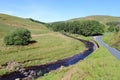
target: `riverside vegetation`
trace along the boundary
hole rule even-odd
[[[14,68],[11,70],[8,69],[10,68],[6,68],[8,63],[12,61],[19,62],[17,63],[23,64],[19,67],[24,67],[29,66],[38,65],[46,63],[51,62],[68,57],[69,57],[78,53],[81,51],[85,50],[85,47],[83,43],[73,39],[65,36],[57,32],[50,31],[50,30],[46,28],[43,24],[33,22],[30,20],[16,17],[2,14],[0,14],[0,25],[1,23],[0,30],[0,35],[3,35],[1,36],[0,37],[0,75],[2,75],[15,70]],[[32,40],[36,40],[37,42],[33,44],[31,44],[24,46],[7,46],[2,42],[4,42],[3,40],[5,33],[6,33],[12,29],[17,28],[20,26],[24,28],[28,28],[26,29],[30,30],[32,36]],[[15,65],[14,67],[16,67]]]
[[[93,35],[104,34],[104,32],[109,32],[109,25],[106,25],[107,22],[111,22],[112,20],[116,21],[120,21],[120,19],[116,17],[104,16],[94,16],[89,18],[81,19],[75,19],[69,20],[65,22],[57,22],[48,24],[31,19],[25,19],[17,17],[1,14],[0,15],[0,44],[0,75],[2,75],[12,71],[16,70],[16,66],[11,70],[5,67],[9,66],[6,64],[11,61],[14,61],[19,63],[22,65],[19,67],[33,66],[43,64],[65,58],[76,54],[80,52],[81,51],[85,50],[85,46],[83,43],[73,39],[65,36],[59,33],[60,32],[66,32],[71,34],[76,37],[90,41],[93,41],[92,37],[88,37]],[[88,80],[104,79],[109,80],[118,80],[120,77],[119,78],[120,70],[120,62],[107,51],[104,47],[100,45],[100,48],[98,49],[84,60],[81,61],[74,65],[67,67],[61,67],[60,69],[56,70],[44,75],[44,76],[37,79],[38,80],[83,80],[81,79]],[[32,36],[32,40],[36,40],[37,42],[33,44],[31,44],[24,46],[6,46],[3,42],[3,36],[4,38],[6,32],[10,31],[10,29],[16,28],[20,27],[20,26],[27,29],[31,31]],[[111,37],[119,37],[119,32],[119,31],[115,33],[111,31],[111,34],[118,34],[117,36],[110,36]],[[107,42],[109,36],[106,35],[105,35],[103,39]],[[118,47],[115,46],[117,45],[112,46],[118,49],[119,49],[119,44]],[[84,26],[85,27],[90,31],[85,30]],[[81,29],[85,31],[81,33]],[[117,42],[119,42],[119,40],[117,38]],[[55,31],[60,31],[58,32],[53,32]],[[114,39],[113,42],[116,42]],[[113,43],[108,43],[111,44]]]
[[[47,74],[42,77],[41,77],[36,80],[94,80],[98,79],[103,80],[118,80],[120,77],[119,75],[120,71],[120,64],[119,60],[118,60],[113,56],[112,56],[110,52],[109,54],[109,51],[102,46],[100,44],[100,48],[99,48],[93,53],[84,60],[81,61],[74,65],[67,67],[62,67],[59,69],[55,71],[53,71]],[[78,36],[76,37],[85,39],[87,40],[91,40],[91,37],[86,37],[78,35]]]
[[[62,67],[59,69],[55,71],[53,71],[47,74],[43,77],[38,78],[37,80],[94,80],[98,79],[105,80],[103,79],[108,80],[118,80],[120,77],[119,78],[120,68],[120,63],[114,56],[113,57],[109,51],[99,44],[100,46],[101,47],[97,49],[94,53],[89,56],[85,60],[81,61],[74,65],[66,68],[67,67]],[[115,26],[112,26],[112,29],[113,29],[117,28],[116,29],[116,31],[113,30],[111,32],[111,27],[110,25],[106,25],[107,23],[111,23],[110,21],[114,20],[113,21],[112,23],[114,23],[114,21],[116,21],[115,23],[120,20],[119,18],[116,18],[108,16],[107,17],[105,16],[100,16],[96,17],[98,16],[93,17],[95,16],[91,17],[87,18],[84,19],[89,20],[89,18],[91,18],[90,20],[98,20],[100,22],[105,25],[105,29],[104,29],[106,33],[104,33],[103,38],[103,40],[111,46],[114,47],[119,50],[120,49],[119,45],[120,46],[119,42],[120,42],[119,32],[119,28]],[[73,35],[82,39],[83,39],[87,40],[92,41],[92,39],[91,37],[87,37],[80,35]],[[74,19],[71,21],[80,21],[82,20],[83,22],[83,19]]]

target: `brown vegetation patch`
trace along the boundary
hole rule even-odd
[[[74,67],[73,69],[65,73],[65,74],[61,80],[70,80],[72,75],[76,72],[76,69]]]

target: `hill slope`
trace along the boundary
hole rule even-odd
[[[120,52],[120,30],[119,32],[113,33],[107,33],[103,36],[103,40],[108,44],[113,47],[119,50]]]
[[[97,15],[93,16],[89,16],[81,18],[75,18],[67,21],[71,21],[84,20],[94,20],[98,21],[102,23],[105,23],[113,21],[117,21],[118,22],[119,21],[120,23],[120,17],[109,16],[101,15]]]
[[[88,20],[95,20],[100,22],[104,24],[106,24],[108,22],[120,22],[120,17],[109,16],[101,15],[96,15],[94,16],[90,16],[81,18],[77,18],[69,20],[67,21],[75,21]],[[103,39],[104,39],[105,42],[115,48],[119,50],[120,50],[120,32],[116,33],[112,33],[108,35],[109,34],[105,34]],[[106,25],[106,30],[108,28]]]
[[[49,29],[45,27],[45,25],[31,21],[32,20],[17,17],[3,14],[0,14],[0,75],[2,75],[15,70],[15,67],[20,67],[33,66],[47,63],[56,61],[64,58],[69,57],[78,53],[81,51],[85,50],[85,45],[81,42],[77,40],[75,40],[59,33],[50,31]],[[25,46],[6,46],[3,42],[4,35],[8,33],[7,32],[15,28],[19,28],[17,27],[23,27],[29,29],[32,33],[32,40],[35,40],[36,42],[37,43],[27,45]],[[20,65],[10,65],[6,65],[10,63],[20,63]]]
[[[33,34],[46,33],[50,31],[42,24],[33,22],[30,20],[22,18],[9,15],[4,14],[0,14],[0,34],[2,34],[2,35],[7,32],[14,28],[22,27],[25,28],[29,29],[32,33]]]

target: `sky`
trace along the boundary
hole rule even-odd
[[[25,18],[31,18],[44,22],[48,22],[61,21],[68,20],[74,18],[89,16],[94,15],[107,15],[116,16],[120,16],[120,0],[0,0],[0,13],[8,14]]]

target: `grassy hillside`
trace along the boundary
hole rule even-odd
[[[68,57],[69,57],[78,53],[81,51],[85,50],[85,47],[83,43],[73,39],[65,36],[59,33],[55,32],[53,32],[48,29],[42,24],[37,23],[33,22],[30,20],[21,18],[8,15],[2,14],[0,14],[0,75],[7,74],[5,73],[10,72],[16,69],[16,67],[20,67],[31,66],[38,65],[54,61]],[[29,29],[32,33],[32,40],[38,41],[36,43],[27,45],[25,46],[6,46],[3,42],[4,35],[8,33],[6,32],[18,27],[23,27]],[[22,66],[16,66],[12,65],[12,66],[9,66],[6,64],[10,62],[16,63],[16,62],[20,64]],[[12,69],[10,68],[12,67]]]
[[[22,18],[9,15],[4,14],[0,14],[0,35],[2,35],[14,28],[22,27],[25,28],[29,29],[32,33],[33,34],[35,34],[46,33],[50,31],[42,24],[37,23],[30,21],[32,20]]]
[[[120,22],[120,17],[109,16],[101,15],[93,15],[95,16],[90,16],[81,18],[77,18],[69,20],[67,21],[72,21],[85,20],[95,20],[100,22],[104,24],[106,24],[108,22]],[[114,33],[107,33],[103,36],[103,40],[108,44],[113,47],[119,50],[120,50],[120,32],[116,33],[112,32]],[[109,26],[108,28],[107,25],[105,31],[108,31]]]
[[[0,75],[2,75],[12,71],[16,70],[17,67],[22,67],[38,65],[51,62],[68,57],[76,54],[80,52],[81,51],[85,50],[85,47],[83,43],[73,39],[65,36],[57,32],[53,32],[46,28],[45,25],[38,23],[36,23],[28,19],[21,18],[13,16],[2,14],[0,14]],[[86,60],[81,61],[76,64],[69,67],[62,67],[59,69],[55,71],[49,73],[44,76],[37,79],[38,80],[105,80],[117,80],[120,78],[119,73],[120,75],[120,62],[109,53],[104,47],[100,46],[100,48],[92,54],[85,59]],[[15,28],[19,28],[17,27],[23,27],[29,29],[32,33],[32,40],[36,40],[37,42],[33,44],[25,45],[27,46],[6,46],[3,42],[4,35],[8,33],[7,32]],[[108,34],[106,37],[105,35],[106,39],[105,41],[112,41],[116,42],[116,38],[118,42],[117,43],[118,45],[120,33],[116,34],[118,35],[112,34]],[[108,19],[109,20],[108,23],[111,20],[115,20],[120,21],[119,18],[118,18],[107,16],[108,17],[104,19],[99,18],[99,16],[94,18],[97,20],[99,20],[103,23],[106,23]],[[83,39],[89,40],[89,41],[93,39],[90,37],[83,37],[85,36],[76,35],[76,37],[79,37]],[[6,64],[10,62],[12,63],[16,62],[20,64],[22,66],[16,66],[12,65],[9,66]],[[114,41],[113,38],[113,37],[116,37]],[[110,36],[108,35],[114,35],[112,36],[108,37]],[[78,20],[80,19],[76,19],[74,20]],[[11,68],[12,66],[12,70]]]
[[[103,39],[106,43],[115,48],[119,50],[120,50],[120,30],[119,32],[113,33],[108,33],[104,34]]]
[[[120,64],[119,60],[118,60],[109,53],[107,49],[106,49],[102,46],[100,46],[100,48],[92,54],[85,59],[86,60],[81,61],[76,64],[69,67],[62,67],[59,69],[55,71],[53,71],[47,74],[43,77],[38,78],[37,80],[119,80],[120,76],[119,77],[120,71]],[[90,39],[85,37],[85,38],[83,36],[81,37],[80,35],[80,38],[82,38],[92,40]]]
[[[97,15],[93,15],[95,16],[91,16],[80,18],[75,18],[68,21],[70,21],[83,20],[94,20],[98,21],[102,23],[113,22],[111,21],[120,22],[120,17],[109,16]]]

